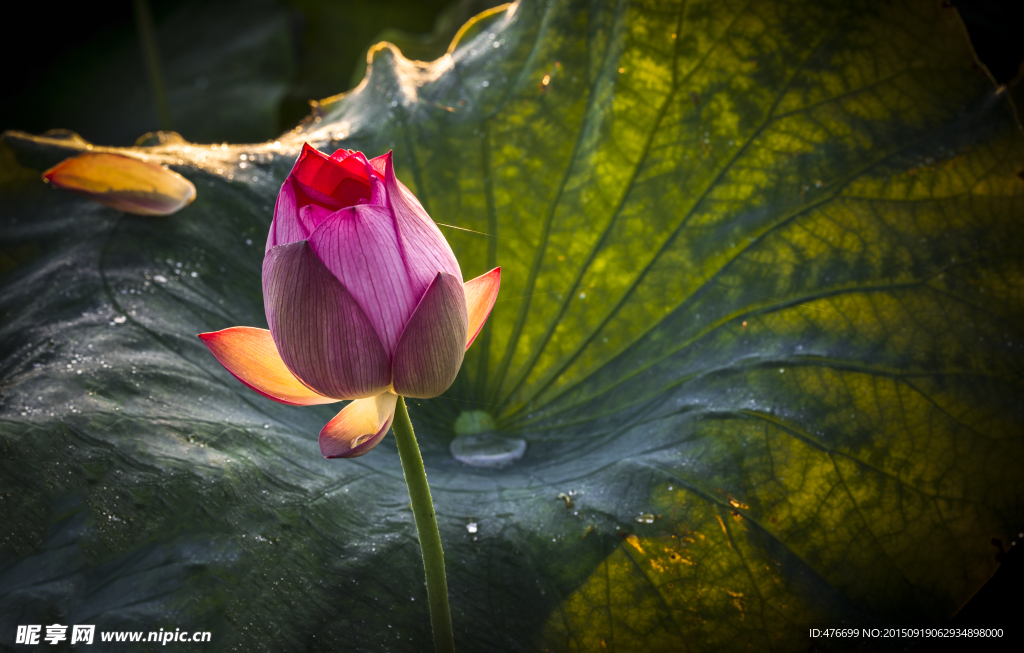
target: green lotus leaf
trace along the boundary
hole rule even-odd
[[[955,10],[932,2],[522,2],[468,29],[450,54],[432,63],[410,62],[391,46],[376,47],[363,85],[320,106],[313,118],[273,142],[250,146],[194,145],[172,140],[120,151],[170,166],[196,184],[197,200],[169,219],[133,217],[44,186],[32,173],[91,146],[80,139],[7,134],[1,148],[0,409],[0,632],[28,623],[96,624],[99,631],[209,630],[216,649],[428,651],[430,638],[421,561],[394,440],[355,461],[323,460],[315,436],[334,410],[280,406],[249,391],[222,369],[194,335],[235,325],[265,326],[259,273],[274,200],[301,144],[395,154],[397,173],[446,232],[468,279],[501,264],[502,293],[456,384],[440,399],[410,402],[435,500],[446,556],[457,645],[471,651],[807,651],[809,626],[941,625],[997,568],[993,538],[1010,543],[1024,524],[1022,325],[1024,146],[1010,99],[977,67]],[[503,469],[470,468],[449,455],[457,421],[527,441],[526,456]]]

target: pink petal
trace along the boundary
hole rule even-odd
[[[483,327],[492,309],[498,294],[500,283],[500,266],[490,271],[469,281],[464,284],[468,316],[468,337],[465,349],[469,348]]]
[[[391,152],[371,159],[368,162],[371,167],[382,179],[386,177],[387,162],[390,160]]]
[[[420,398],[435,397],[445,391],[455,379],[464,357],[468,328],[468,318],[464,291],[461,279],[445,272],[439,272],[414,311],[399,341],[393,359],[393,391],[398,395]]]
[[[319,394],[306,387],[286,367],[268,330],[250,327],[233,327],[216,332],[198,334],[200,338],[224,367],[243,383],[260,394],[281,403],[300,406],[333,403],[337,400]]]
[[[444,237],[413,194],[398,181],[394,174],[392,158],[389,152],[384,157],[386,170],[384,179],[389,204],[394,216],[395,225],[402,254],[415,294],[420,297],[439,270],[462,280],[462,275],[458,262]]]
[[[266,251],[273,247],[305,240],[327,216],[342,208],[364,203],[385,205],[383,182],[370,176],[374,169],[363,155],[349,149],[339,149],[329,158],[305,142],[299,157],[278,193],[278,203],[274,206],[273,219],[266,242]],[[353,192],[346,179],[357,182],[357,191]],[[382,170],[380,178],[385,177]]]
[[[352,399],[375,396],[388,388],[390,380],[389,358],[372,325],[355,299],[319,259],[307,240],[271,248],[263,262],[263,289],[267,318],[273,338],[287,367],[304,383],[321,394],[338,399]]]
[[[299,211],[299,220],[306,235],[301,239],[309,239],[309,234],[313,233],[325,220],[336,212],[315,204],[311,204],[302,207]]]
[[[333,155],[329,158],[341,162],[346,167],[354,171],[358,169],[358,174],[367,179],[373,171],[364,154],[359,151],[350,151],[348,155],[336,159]]]
[[[284,181],[278,195],[275,207],[273,220],[267,240],[265,252],[273,247],[303,240],[308,237],[308,231],[304,229],[299,218],[299,203],[290,177]]]
[[[309,239],[313,251],[360,305],[376,331],[389,356],[394,352],[403,329],[423,293],[415,293],[403,262],[390,210],[385,207],[362,205],[338,211],[325,220]]]
[[[375,174],[371,176],[371,183],[372,189],[371,194],[371,198],[368,203],[372,205],[388,208],[387,194],[385,185],[381,178]]]
[[[325,458],[354,458],[365,454],[382,440],[392,423],[397,400],[397,396],[389,391],[376,396],[353,401],[338,413],[321,431],[319,437],[320,451]]]
[[[370,199],[370,186],[365,158],[360,162],[357,157],[351,157],[341,161],[333,160],[306,143],[289,176],[298,188],[311,200],[328,208],[337,209],[357,204],[360,199]]]

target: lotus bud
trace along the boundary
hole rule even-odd
[[[342,149],[328,157],[306,144],[278,196],[263,263],[263,294],[269,330],[237,327],[200,335],[215,356],[238,379],[261,394],[286,404],[304,405],[354,399],[320,433],[320,449],[327,458],[361,456],[378,443],[391,425],[398,395],[428,399],[444,392],[454,381],[466,351],[480,331],[495,302],[500,284],[500,267],[464,284],[454,252],[418,200],[395,176],[390,153],[369,160],[361,153]]]

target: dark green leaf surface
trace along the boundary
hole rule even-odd
[[[996,568],[992,537],[1008,544],[1024,525],[1021,282],[1024,145],[1008,102],[976,68],[954,12],[932,3],[524,2],[460,43],[453,56],[421,68],[379,47],[366,83],[278,142],[249,147],[161,145],[137,151],[190,177],[198,200],[171,219],[134,218],[28,181],[22,166],[41,168],[85,144],[7,135],[21,163],[3,157],[2,402],[3,555],[0,570],[0,633],[26,623],[96,623],[99,630],[211,629],[217,647],[235,650],[428,650],[430,639],[419,551],[393,439],[351,462],[320,459],[315,436],[333,410],[280,406],[245,389],[216,363],[194,334],[235,325],[265,326],[258,278],[274,197],[304,139],[324,149],[394,150],[398,172],[449,236],[467,279],[501,264],[502,293],[456,384],[442,399],[409,402],[434,494],[447,560],[457,643],[462,650],[659,651],[806,650],[808,626],[941,624]],[[456,416],[467,410],[489,411],[501,432],[528,440],[526,457],[504,470],[469,469],[447,455]]]

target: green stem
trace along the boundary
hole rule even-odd
[[[455,649],[449,604],[443,554],[438,527],[422,458],[405,403],[404,398],[399,396],[392,427],[394,432],[414,515],[424,566],[428,598],[435,649],[436,653],[454,653]]]
[[[159,118],[161,129],[165,131],[171,131],[170,115],[160,61],[155,26],[148,0],[135,0],[136,24],[152,90]]]

